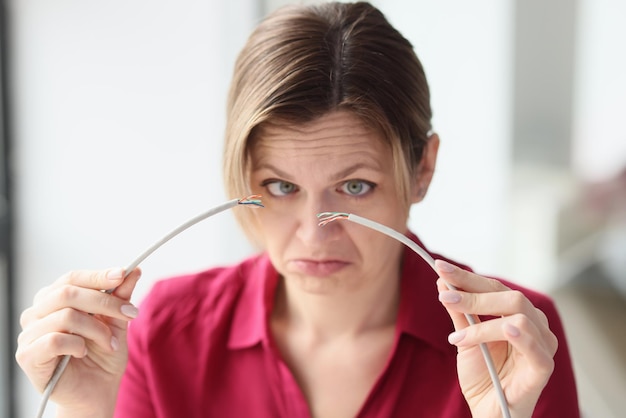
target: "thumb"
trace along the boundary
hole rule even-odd
[[[454,303],[447,302],[443,297],[442,299],[442,294],[445,294],[449,292],[449,289],[444,279],[440,278],[437,281],[437,285],[439,293],[439,299],[442,304],[448,313],[448,314],[452,320],[455,330],[460,330],[467,327],[469,324],[466,317],[464,313],[454,309]]]
[[[140,277],[142,272],[141,272],[140,268],[136,268],[127,275],[121,284],[114,290],[113,294],[118,297],[124,300],[130,300],[133,292]]]
[[[141,275],[141,269],[136,268],[128,274],[120,285],[111,293],[115,296],[126,301],[130,301],[132,294]],[[120,346],[124,347],[126,344],[126,333],[128,326],[128,321],[117,319],[112,319],[111,322],[113,335]],[[128,306],[131,307],[136,310],[133,305],[129,303]]]

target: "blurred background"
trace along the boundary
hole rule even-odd
[[[374,2],[413,44],[425,68],[431,87],[435,129],[442,140],[437,172],[426,200],[412,210],[410,224],[430,249],[470,265],[481,274],[503,277],[549,294],[555,299],[568,332],[584,417],[619,417],[626,408],[626,55],[626,2],[619,0],[438,0],[382,0]],[[146,0],[0,0],[1,185],[0,324],[0,416],[34,417],[40,398],[15,363],[14,354],[20,312],[30,305],[36,291],[70,269],[123,266],[176,225],[225,199],[222,188],[221,159],[226,91],[237,52],[256,23],[264,14],[288,2],[277,0],[180,1]],[[228,211],[193,228],[166,245],[143,264],[144,275],[133,301],[138,304],[155,280],[174,274],[237,261],[252,251]],[[55,415],[51,404],[46,416]]]

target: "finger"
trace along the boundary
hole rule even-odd
[[[113,295],[123,300],[130,301],[132,294],[141,275],[141,271],[139,268],[135,268],[120,285],[119,287],[114,290]],[[128,324],[128,321],[124,320],[113,320],[111,323],[111,327],[113,334],[122,344],[126,344],[126,332]],[[126,315],[135,318],[138,314],[138,310],[130,302],[123,308],[128,310],[124,312]]]
[[[544,312],[540,309],[535,307],[535,309],[537,316],[540,320],[543,325],[547,328],[549,328],[549,323],[548,318]]]
[[[68,272],[60,278],[59,282],[62,284],[69,284],[90,289],[105,290],[112,289],[118,286],[126,276],[125,270],[121,268],[111,268],[111,269],[92,271],[93,270],[80,270]]]
[[[113,337],[111,330],[108,326],[94,316],[68,308],[65,308],[34,322],[28,327],[23,330],[18,336],[18,345],[27,345],[49,333],[64,333],[76,335],[92,341],[106,351],[115,351],[119,345],[117,339]]]
[[[524,320],[523,316],[517,316],[505,321],[502,325],[502,331],[513,348],[523,356],[531,366],[530,371],[535,371],[535,374],[544,375],[545,382],[552,373],[554,369],[554,356],[558,347],[558,341],[555,335],[550,333],[551,338],[547,340],[543,335],[540,337],[530,331],[531,327],[526,327],[529,323]]]
[[[499,281],[494,279],[484,277],[460,268],[452,264],[440,259],[435,261],[435,268],[440,277],[445,280],[448,284],[452,285],[457,288],[468,292],[481,293],[494,292],[507,290],[511,290]]]
[[[457,310],[450,308],[454,305],[451,303],[442,303],[448,314],[452,320],[455,330],[460,330],[470,325],[467,318],[465,314]],[[447,283],[441,278],[437,280],[437,285],[440,295],[444,292],[448,291]],[[474,322],[479,322],[478,318],[474,318]]]
[[[15,356],[18,363],[25,371],[31,371],[35,372],[51,364],[56,364],[59,356],[70,355],[77,358],[82,358],[88,355],[85,339],[79,336],[65,333],[48,333],[33,341],[28,346],[19,346]]]
[[[35,296],[34,301],[34,305],[38,304],[39,300],[44,298],[59,287],[67,285],[71,285],[88,289],[101,290],[113,289],[120,285],[124,277],[125,273],[124,269],[118,268],[110,268],[112,269],[94,271],[88,270],[77,270],[66,273],[49,286],[42,288]]]
[[[130,300],[131,297],[137,283],[140,278],[142,273],[139,268],[135,268],[134,270],[130,272],[120,285],[114,290],[113,294],[118,297],[124,300]]]
[[[476,294],[455,290],[449,290],[443,285],[439,285],[439,299],[444,305],[449,312],[460,312],[466,314],[486,315],[497,316],[508,316],[520,313],[525,315],[533,321],[544,336],[549,339],[551,334],[547,317],[540,309],[536,308],[522,292],[515,290]]]
[[[127,301],[115,296],[96,290],[65,284],[56,288],[38,302],[38,304],[24,311],[21,319],[22,323],[27,324],[34,320],[40,319],[54,312],[67,307],[93,314],[97,314],[117,319],[128,320],[137,316],[137,308]]]
[[[481,315],[502,316],[523,313],[538,323],[543,323],[537,312],[537,310],[522,292],[515,290],[485,293],[472,293],[456,290],[443,290],[439,292],[439,300],[445,305],[456,311]]]
[[[498,341],[506,341],[531,364],[540,369],[545,370],[550,369],[558,344],[556,337],[551,332],[548,337],[536,327],[535,323],[523,314],[518,314],[513,316],[486,321],[454,332],[449,337],[449,342],[459,347],[464,347]]]

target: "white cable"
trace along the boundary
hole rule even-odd
[[[188,220],[180,225],[156,242],[128,265],[125,269],[124,279],[143,261],[156,250],[168,241],[188,228],[207,218],[217,214],[240,204],[247,205],[262,206],[262,205],[256,194],[242,199],[234,199],[214,207]],[[47,404],[51,394],[71,359],[71,355],[64,355],[59,362],[46,386],[42,395],[42,399],[36,417],[42,418]],[[108,289],[105,293],[111,293],[116,289]]]
[[[324,225],[329,222],[339,219],[345,219],[377,231],[382,233],[401,242],[407,246],[420,256],[435,270],[435,261],[427,252],[416,243],[404,235],[389,227],[363,217],[353,214],[330,212],[325,212],[317,215],[320,220],[320,225]],[[509,418],[511,417],[507,401],[502,388],[496,369],[489,351],[485,343],[480,343],[480,348],[496,392],[497,392],[503,418]],[[464,314],[469,324],[474,325],[477,323],[474,317],[468,314]],[[458,290],[454,286],[446,282],[446,286],[451,290]]]

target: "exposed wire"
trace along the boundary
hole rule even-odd
[[[323,226],[336,220],[348,220],[382,233],[401,242],[407,246],[420,256],[435,270],[435,260],[422,248],[416,243],[404,235],[393,229],[371,220],[351,213],[333,212],[318,213],[319,225]],[[480,348],[498,397],[503,418],[510,418],[510,413],[507,401],[498,375],[490,353],[485,343],[480,343]],[[473,315],[465,314],[466,319],[470,325],[475,325],[477,322]],[[451,290],[457,290],[456,287],[446,282],[446,286]]]
[[[251,195],[244,198],[231,200],[214,207],[186,221],[180,225],[156,242],[131,262],[125,269],[124,279],[142,262],[151,254],[168,241],[185,230],[203,220],[238,205],[245,205],[259,207],[264,207],[260,199],[261,195]],[[37,418],[42,418],[49,399],[55,387],[66,368],[71,358],[71,355],[64,355],[57,365],[43,392],[42,399],[37,414]],[[115,289],[107,289],[106,293],[113,293]]]

